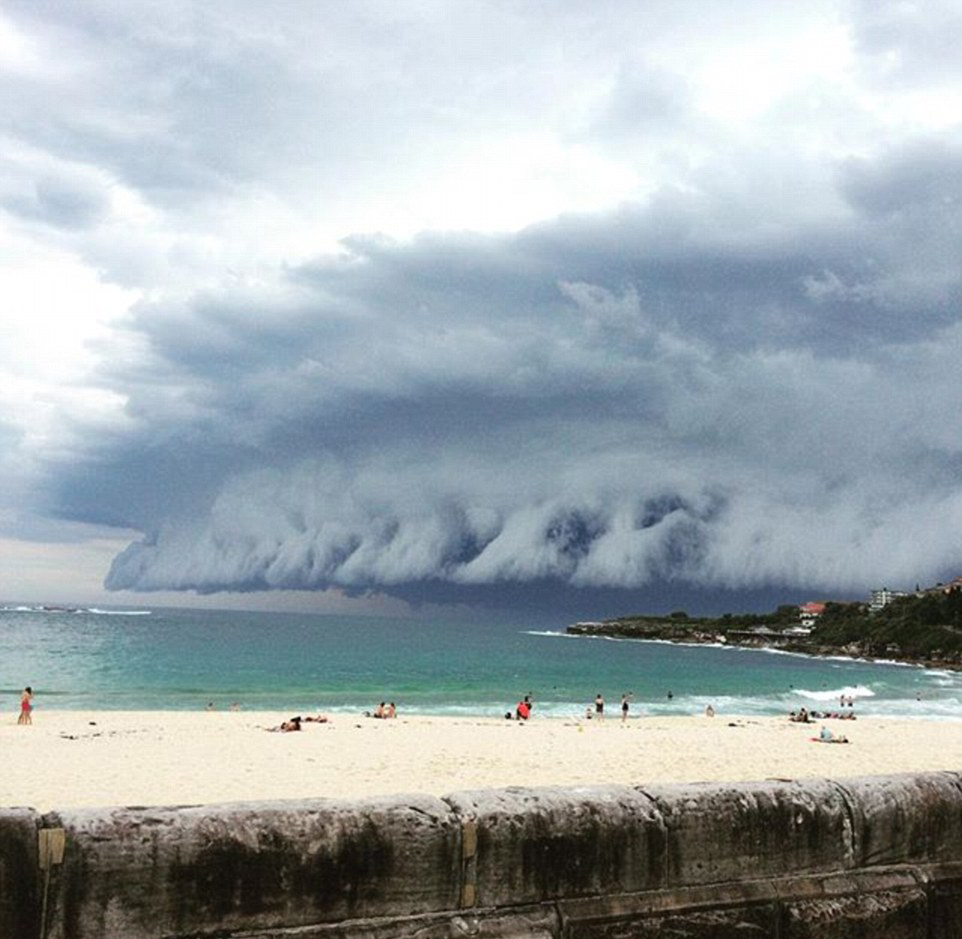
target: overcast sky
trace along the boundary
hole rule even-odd
[[[0,20],[0,598],[88,602],[198,601],[398,612],[413,604],[507,605],[584,616],[642,608],[736,609],[782,599],[861,598],[872,586],[912,587],[962,574],[962,62],[959,0],[832,2],[820,0],[696,0],[277,2],[158,0],[3,0]]]

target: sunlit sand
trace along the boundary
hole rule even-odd
[[[623,784],[642,786],[651,782],[847,776],[958,768],[962,763],[962,723],[864,717],[858,720],[827,722],[835,733],[845,733],[851,743],[831,746],[813,742],[821,724],[799,725],[782,718],[694,717],[636,718],[627,722],[535,718],[525,724],[502,719],[404,716],[390,722],[335,713],[327,724],[306,724],[300,733],[267,733],[289,714],[242,712],[37,712],[32,727],[17,726],[14,714],[0,726],[0,747],[7,770],[0,778],[0,805],[33,807],[42,810],[84,806],[178,804],[327,797],[346,798],[406,792],[437,794],[478,787]]]

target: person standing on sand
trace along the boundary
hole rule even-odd
[[[631,696],[630,692],[622,695],[621,703],[622,721],[624,723],[628,720],[629,706],[629,700]]]
[[[595,712],[598,719],[603,721],[604,717],[604,698],[600,692],[595,699]]]
[[[33,694],[31,686],[26,686],[21,695],[20,704],[20,714],[18,718],[18,724],[23,725],[32,724],[32,700]]]

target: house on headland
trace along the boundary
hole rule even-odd
[[[939,592],[947,594],[957,589],[962,589],[962,575],[946,583],[939,583],[934,587],[929,588],[924,592],[931,593]]]
[[[870,596],[869,611],[871,613],[878,612],[890,604],[895,599],[907,595],[902,591],[893,591],[886,587],[871,590]]]
[[[799,625],[807,630],[813,628],[817,619],[824,612],[826,604],[823,602],[809,602],[799,606]]]
[[[892,590],[886,587],[871,590],[868,609],[870,613],[877,613],[898,598],[909,596],[909,592]],[[912,593],[916,598],[931,595],[945,594],[962,589],[962,576],[953,579],[947,583],[939,582],[932,586],[926,587],[921,587],[917,585]]]

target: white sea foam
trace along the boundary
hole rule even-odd
[[[815,691],[801,688],[792,690],[795,695],[818,701],[838,701],[841,697],[852,698],[867,698],[876,696],[874,691],[863,685],[847,686],[839,689]]]
[[[931,676],[942,678],[949,678],[955,680],[959,679],[962,675],[958,672],[942,669],[925,669],[925,674]]]
[[[151,615],[152,611],[148,610],[110,610],[93,607],[89,608],[81,607],[62,607],[39,605],[5,605],[0,607],[0,612],[19,613],[54,614],[69,614],[115,616],[144,616]]]
[[[884,659],[875,659],[842,655],[816,655],[812,653],[777,648],[769,646],[759,646],[722,642],[683,641],[667,639],[639,638],[597,635],[543,632],[534,634],[563,636],[567,638],[593,639],[617,642],[634,642],[694,648],[707,648],[728,650],[733,653],[784,656],[818,660],[824,662],[850,664],[854,662],[873,665],[892,666],[906,668],[922,668],[923,666],[913,663]]]
[[[146,616],[151,615],[152,611],[148,610],[107,610],[96,608],[90,608],[82,612],[86,612],[90,614],[109,616]]]
[[[909,662],[881,658],[879,659],[864,658],[860,658],[856,661],[864,661],[869,662],[874,665],[880,665],[903,668],[913,668],[920,669],[925,667],[917,663]]]

